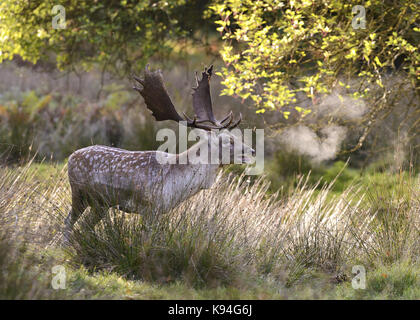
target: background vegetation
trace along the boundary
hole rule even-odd
[[[234,0],[164,1],[60,1],[66,12],[65,29],[52,29],[54,1],[30,1],[4,0],[0,5],[0,297],[12,299],[137,298],[232,298],[265,299],[270,298],[419,299],[419,289],[419,162],[419,12],[415,1],[367,1],[363,4],[366,15],[366,28],[355,29],[353,7],[361,4],[356,1],[238,1]],[[132,87],[130,74],[140,74],[146,63],[163,70],[166,85],[177,108],[191,114],[191,88],[194,83],[193,72],[213,63],[217,72],[212,81],[213,101],[217,114],[232,110],[243,114],[242,128],[265,128],[265,172],[263,177],[242,177],[243,167],[231,166],[226,168],[213,189],[200,193],[171,212],[156,220],[114,212],[95,229],[80,225],[69,249],[61,248],[61,225],[70,205],[70,194],[65,170],[67,157],[78,148],[94,144],[104,144],[132,150],[152,150],[157,148],[155,130],[171,124],[155,122]],[[67,290],[51,289],[51,267],[63,264],[67,271]],[[367,290],[353,290],[351,266],[362,264],[367,269]]]

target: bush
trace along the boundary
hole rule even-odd
[[[4,95],[0,101],[0,152],[8,163],[13,163],[30,160],[35,154],[37,160],[50,159],[61,161],[68,157],[71,153],[80,148],[94,144],[101,144],[137,150],[155,149],[158,145],[155,139],[155,126],[149,115],[143,116],[137,108],[132,107],[134,95],[120,89],[117,93],[111,91],[105,98],[97,103],[92,103],[65,95],[57,94],[39,95],[34,91],[16,95]],[[116,102],[120,103],[117,109]]]
[[[320,190],[324,184],[332,184],[332,191],[337,192],[342,192],[359,178],[359,174],[357,170],[349,168],[347,163],[340,161],[336,161],[330,164],[316,164],[312,162],[305,156],[299,155],[292,152],[283,151],[279,151],[269,160],[267,165],[268,169],[268,177],[272,183],[271,190],[276,191],[280,189],[282,193],[288,194],[294,190],[300,177],[305,175],[309,175],[309,184],[313,185],[317,184],[317,189]]]

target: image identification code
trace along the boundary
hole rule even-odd
[[[215,304],[210,307],[196,306],[183,306],[176,304],[174,306],[170,306],[168,312],[169,315],[195,315],[197,318],[204,314],[221,315],[239,315],[252,316],[252,305],[248,304],[243,305],[237,304],[233,305]]]

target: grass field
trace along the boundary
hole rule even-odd
[[[280,196],[269,189],[269,181],[263,177],[250,182],[243,176],[234,178],[222,173],[212,189],[201,192],[171,212],[159,217],[124,214],[115,210],[95,228],[90,228],[87,222],[78,223],[69,247],[62,246],[62,232],[63,220],[70,208],[70,194],[65,164],[31,164],[21,167],[0,167],[0,298],[13,299],[240,299],[420,299],[420,178],[409,172],[389,173],[368,172],[362,175],[355,171],[338,169],[343,164],[338,164],[322,175],[327,183],[316,183],[321,176],[311,177],[303,176],[294,182],[292,191]],[[58,265],[64,266],[66,274],[66,289],[53,290],[51,282],[56,275],[51,269]],[[354,289],[352,267],[362,265],[366,271],[366,289]]]

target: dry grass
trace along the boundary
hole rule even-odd
[[[95,228],[84,228],[82,223],[77,223],[70,247],[66,249],[68,264],[76,268],[83,266],[91,272],[101,270],[118,274],[127,279],[134,279],[163,284],[181,282],[193,287],[207,288],[225,286],[243,287],[257,285],[259,279],[271,279],[283,288],[299,286],[319,272],[338,282],[351,278],[351,265],[362,264],[368,269],[375,266],[402,262],[418,266],[420,247],[420,200],[419,178],[396,179],[394,191],[387,194],[376,187],[377,197],[363,186],[351,186],[338,195],[330,195],[334,181],[320,188],[309,185],[307,177],[300,180],[292,194],[285,199],[266,193],[269,183],[262,177],[250,183],[246,176],[234,177],[220,174],[213,188],[201,192],[171,212],[156,217],[127,214],[114,210]],[[63,220],[70,207],[70,194],[65,168],[40,181],[30,164],[23,168],[0,168],[0,219],[4,230],[12,230],[14,243],[24,243],[37,250],[60,248],[61,244]],[[18,258],[1,260],[1,268],[6,268]],[[3,258],[11,254],[2,249]]]

